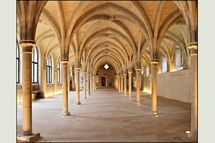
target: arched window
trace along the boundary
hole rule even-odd
[[[141,72],[141,74],[144,74],[144,69],[142,67]]]
[[[33,83],[37,83],[38,82],[37,78],[38,80],[38,58],[37,51],[37,47],[33,49],[32,56],[32,81]]]
[[[176,69],[178,70],[183,69],[182,63],[183,63],[182,51],[180,47],[178,46],[176,46],[175,53],[175,61]]]
[[[47,76],[46,74],[47,79],[47,83],[52,83],[52,60],[51,56],[49,56],[47,62]]]
[[[167,71],[167,61],[165,56],[163,54],[162,57],[162,73],[168,72]]]
[[[61,83],[61,77],[60,73],[61,69],[61,65],[59,61],[57,70],[58,78],[58,83]]]
[[[148,79],[149,73],[149,69],[147,65],[146,70],[146,76]]]
[[[19,60],[19,47],[17,42],[16,51],[16,82],[19,83],[20,82],[19,78],[20,80],[19,71],[20,67]]]

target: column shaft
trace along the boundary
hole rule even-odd
[[[75,70],[76,74],[76,103],[77,105],[81,104],[80,99],[80,68],[76,68]]]
[[[124,95],[126,96],[127,83],[127,79],[126,81],[127,77],[127,74],[124,74]]]
[[[89,97],[91,92],[90,91],[90,84],[91,80],[90,79],[90,75],[88,75],[88,93]]]
[[[93,93],[93,78],[91,74],[90,79],[90,92]]]
[[[83,76],[84,88],[84,99],[86,99],[86,72],[83,72]]]
[[[67,79],[68,81],[67,75],[68,77],[67,70],[68,61],[64,62],[61,62],[61,66],[62,72],[61,71],[62,81],[62,86],[63,92],[62,90],[63,94],[63,108],[62,115],[65,116],[70,115],[70,113],[68,111],[68,83]]]
[[[120,90],[121,88],[120,92],[123,92],[123,75],[120,76],[121,80],[121,87]]]
[[[131,101],[131,84],[132,72],[129,72],[129,98]]]
[[[118,76],[118,91],[120,92],[121,91],[120,88],[121,87],[120,82],[120,76]]]
[[[31,94],[32,88],[32,48],[34,47],[30,46],[29,47],[21,48],[23,49],[22,56],[22,91],[23,97],[22,101],[23,119],[23,135],[32,135],[32,92]]]
[[[192,87],[191,94],[193,98],[192,97],[191,106],[191,136],[194,136],[192,137],[197,138],[198,134],[198,60],[197,47],[196,49],[192,49],[191,55],[192,61]]]
[[[94,93],[95,89],[95,76],[93,76],[93,89],[92,87]]]
[[[141,79],[140,74],[140,69],[136,69],[136,101],[139,106],[140,104],[140,80],[141,82],[140,77]]]
[[[152,83],[152,113],[153,115],[157,115],[158,114],[157,111],[157,64],[154,64],[154,62],[151,66],[151,71],[152,81],[151,79]]]

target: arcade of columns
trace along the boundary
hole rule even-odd
[[[21,48],[22,63],[21,64],[23,68],[22,73],[22,84],[23,100],[22,104],[23,108],[23,131],[19,138],[27,138],[28,141],[33,141],[41,135],[39,133],[35,134],[32,133],[32,101],[31,96],[32,86],[31,88],[32,66],[31,62],[32,54],[32,50],[36,45],[35,36],[37,23],[40,15],[47,2],[40,1],[36,4],[33,2],[20,2],[19,0],[18,5],[21,9],[26,10],[26,7],[22,5],[27,5],[27,8],[32,8],[32,12],[32,13],[25,12],[18,14],[19,19],[20,23],[24,23],[20,25],[20,37],[19,44]],[[197,32],[196,30],[197,26],[188,19],[187,22],[189,29],[190,40],[187,46],[190,51],[191,60],[192,64],[192,89],[192,99],[191,106],[192,104],[191,119],[191,131],[190,136],[197,136],[197,100],[198,92],[197,88],[198,80],[197,76],[198,66],[198,59]],[[129,65],[124,65],[123,69],[118,71],[117,75],[116,75],[118,83],[118,91],[123,93],[124,96],[127,96],[127,92],[126,81],[128,74],[128,98],[131,99],[131,95],[132,68],[135,67],[136,77],[136,101],[137,105],[140,105],[140,92],[141,78],[140,71],[141,73],[140,59],[134,64]],[[87,70],[86,67],[84,69],[81,64],[81,59],[77,57],[75,60],[76,87],[76,104],[81,106],[80,95],[80,73],[82,68],[84,81],[84,87],[83,92],[85,100],[86,98],[86,94],[91,95],[95,92],[96,88],[95,81],[96,74],[94,69]],[[150,58],[151,69],[152,101],[151,114],[158,117],[157,104],[157,70],[159,61],[158,60],[158,50],[154,47],[159,47],[158,43],[154,44],[151,44],[151,60]],[[67,116],[71,114],[68,110],[68,69],[69,55],[68,50],[62,50],[61,56],[62,78],[63,103],[62,104],[62,116]],[[68,48],[68,41],[60,41],[62,47]],[[88,85],[86,83],[86,79],[88,79]],[[31,14],[33,13],[34,15],[32,18]],[[88,66],[90,68],[90,62]],[[88,86],[88,91],[86,90]]]

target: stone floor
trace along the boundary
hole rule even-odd
[[[163,98],[158,96],[158,109],[159,117],[155,117],[150,114],[151,108],[151,97],[145,93],[141,92],[141,105],[139,106],[135,104],[136,97],[135,99],[136,92],[132,92],[132,100],[130,100],[117,90],[113,88],[105,88],[101,89],[97,89],[91,96],[87,96],[87,99],[83,99],[83,94],[81,91],[81,105],[75,105],[75,91],[69,92],[68,98],[69,102],[69,108],[70,116],[63,117],[61,116],[62,106],[62,95],[56,96],[49,98],[37,100],[32,103],[32,114],[33,118],[32,123],[33,133],[39,132],[41,136],[36,142],[197,142],[196,140],[188,137],[185,131],[190,130],[191,115],[190,104]],[[22,133],[22,106],[17,104],[17,134]]]

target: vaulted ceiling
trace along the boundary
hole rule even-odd
[[[45,5],[39,18],[36,30],[36,34],[35,38],[36,44],[40,45],[41,51],[43,51],[45,57],[54,54],[60,59],[62,52],[68,55],[70,63],[74,64],[75,60],[80,60],[82,64],[82,68],[86,69],[88,64],[91,67],[98,67],[105,63],[111,64],[118,72],[125,69],[130,65],[135,67],[139,67],[136,63],[140,62],[143,66],[149,64],[150,58],[157,51],[161,52],[168,57],[171,52],[171,48],[176,44],[182,48],[184,52],[188,52],[186,46],[189,41],[188,23],[193,26],[197,25],[196,2],[154,1],[48,1]],[[20,23],[18,18],[17,20],[17,31],[19,36],[20,28]],[[192,7],[193,11],[190,10]]]

